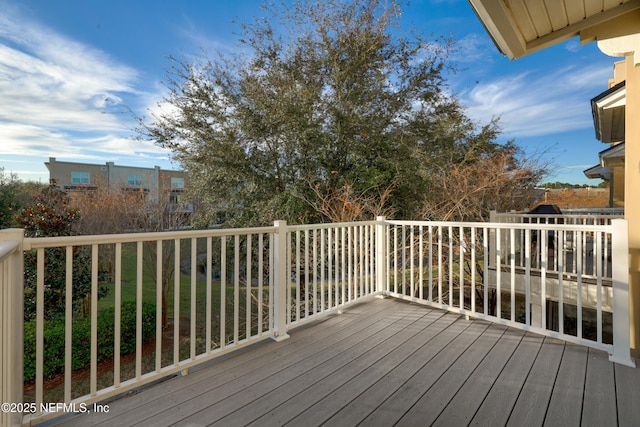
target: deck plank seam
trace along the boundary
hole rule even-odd
[[[419,367],[415,369],[413,373],[401,384],[399,384],[395,391],[384,400],[381,406],[384,406],[386,402],[396,399],[398,394],[405,388],[410,381],[414,380],[419,373],[430,363],[436,360],[438,356],[446,350],[450,350],[450,346],[456,342],[462,335],[465,332],[473,325],[480,324],[478,320],[472,319],[468,321],[464,319],[461,315],[457,315],[458,317],[454,323],[463,322],[469,322],[461,331],[457,333],[455,337],[445,345],[440,348],[433,356]],[[377,408],[369,414],[359,425],[366,425],[366,421],[371,418],[373,414],[379,408]],[[433,381],[435,382],[442,374]],[[452,324],[446,329],[448,329],[454,324]]]
[[[231,382],[237,381],[240,378],[234,375],[225,382],[221,382],[212,388],[211,377],[217,376],[220,371],[227,375],[233,375],[231,370],[247,363],[246,361],[242,363],[234,362],[230,369],[223,364],[216,366],[212,364],[205,368],[209,370],[206,376],[201,376],[190,375],[186,377],[170,378],[174,381],[172,384],[175,388],[172,392],[177,394],[186,389],[193,389],[206,383],[205,390],[201,394],[220,388]],[[381,319],[385,319],[385,312],[394,311],[396,307],[392,304],[385,306],[381,306],[382,310],[378,310],[362,319],[352,318],[348,322],[356,324],[358,328],[349,330],[347,335],[342,339],[347,339],[361,330]],[[167,395],[159,395],[152,399],[146,398],[142,406],[149,407],[154,406],[154,403],[165,399]],[[127,420],[126,414],[134,410],[139,417],[141,414],[141,406],[136,406],[120,413],[116,416]],[[314,353],[318,351],[318,341],[309,340],[308,344],[301,349],[314,349]],[[323,337],[329,344],[328,345],[335,345],[334,338],[329,332]],[[254,366],[250,371],[244,372],[242,376],[248,375],[264,367],[264,365]],[[263,354],[262,357],[258,356],[254,356],[250,360],[260,359],[267,365]],[[102,419],[98,425],[109,424],[112,420]],[[278,348],[289,346],[289,340],[285,340]],[[275,360],[282,360],[286,358],[287,354],[277,356]],[[273,345],[277,344],[268,341],[261,343],[263,345]],[[235,359],[230,357],[222,362]],[[341,328],[340,331],[346,331],[346,328]],[[154,412],[152,416],[158,415]]]
[[[509,328],[504,325],[502,332],[498,338],[491,346],[486,352],[484,356],[478,362],[471,372],[469,372],[466,378],[452,395],[445,405],[443,407],[440,413],[434,419],[433,423],[437,422],[441,415],[464,387],[468,383],[470,379],[479,368],[482,364],[487,358],[491,352],[500,342]],[[490,329],[494,329],[494,326],[500,326],[498,325],[491,325],[485,332]]]
[[[509,415],[506,420],[507,425],[511,419],[511,417],[518,401],[519,400],[525,385],[534,366],[536,361],[539,356],[544,343],[544,339],[543,338],[538,347],[536,354],[529,367],[529,369],[521,385],[520,384],[520,389],[516,398],[512,406],[509,411]],[[529,335],[526,333],[523,338]]]
[[[401,423],[403,418],[405,418],[407,415],[423,398],[452,368],[467,352],[471,350],[474,345],[491,328],[491,324],[487,323],[486,328],[476,336],[474,340],[470,343],[440,375],[421,395],[397,422],[396,425]],[[477,363],[471,372],[467,376],[467,377],[456,391],[450,398],[447,403],[451,401],[455,395],[460,389],[464,383],[480,364],[484,359],[493,347],[498,342],[499,338],[491,346]],[[507,329],[506,326],[500,335],[501,338]],[[447,405],[444,405],[441,410],[440,413],[445,409]],[[437,415],[434,420],[438,418]]]
[[[288,364],[281,369],[257,381],[242,384],[241,388],[232,394],[227,394],[224,399],[214,402],[209,402],[210,404],[189,415],[189,417],[193,417],[198,413],[209,410],[212,406],[217,405],[226,400],[231,399],[239,394],[251,389],[257,384],[268,381],[272,378],[277,377],[284,371],[291,371],[296,365],[300,366],[304,366],[305,360],[303,359],[294,364]],[[326,359],[325,363],[341,355],[351,349],[357,348],[362,342],[370,338],[378,333],[382,330],[386,331],[395,324],[400,323],[408,316],[419,310],[419,306],[409,312],[405,313],[401,317],[390,322],[389,324],[381,326],[378,330],[366,334],[360,334],[357,341],[350,341],[347,347],[343,349],[339,342],[330,346],[337,348],[337,353]],[[211,393],[209,390],[203,394]],[[314,353],[322,353],[320,350]],[[385,320],[391,319],[386,316]],[[185,417],[183,420],[189,419]],[[299,375],[307,372],[305,371]]]
[[[357,394],[353,395],[352,399],[345,402],[345,405],[340,408],[320,424],[323,425],[331,425],[330,420],[338,414],[347,406],[351,404],[361,396],[366,393],[390,375],[415,354],[420,351],[432,341],[448,330],[446,329],[452,324],[460,320],[461,317],[443,310],[443,315],[437,320],[440,320],[450,316],[455,318],[454,320],[432,336],[405,357],[402,362],[397,364],[387,372]],[[306,410],[308,410],[322,402],[320,401],[314,405]],[[371,414],[367,413],[364,417],[365,418]],[[428,359],[425,363],[428,363]]]
[[[470,426],[477,414],[483,406],[488,396],[498,380],[502,375],[505,370],[516,353],[523,340],[527,333],[525,332],[521,335],[517,345],[515,347],[492,382],[491,386],[488,388],[486,393],[482,400],[474,412],[473,416],[471,416],[469,422],[467,426]]]
[[[330,420],[339,413],[347,406],[354,402],[361,396],[366,393],[386,378],[387,378],[397,369],[415,354],[420,351],[431,342],[447,331],[447,330],[453,323],[457,323],[462,317],[445,311],[443,311],[443,315],[438,320],[444,319],[447,317],[452,317],[453,321],[448,324],[428,339],[413,351],[406,356],[401,363],[399,363],[359,393],[353,396],[353,398],[345,403],[345,405],[332,415],[325,420],[321,425],[331,425]],[[431,359],[425,361],[421,367],[430,361]],[[363,418],[365,418],[371,414],[367,413]]]
[[[554,377],[553,385],[548,397],[546,406],[545,410],[545,414],[543,418],[542,423],[544,425],[547,418],[551,401],[557,382],[559,371],[562,364],[562,360],[565,356],[566,349],[567,343],[562,340],[563,346],[562,354],[561,356]]]
[[[370,362],[368,366],[365,366],[349,378],[345,383],[356,377],[379,361],[386,357],[397,348],[403,345],[432,325],[443,316],[439,316],[434,319],[430,319],[428,324],[423,325],[420,329],[413,332],[413,334],[407,336],[402,342],[391,348],[383,354],[378,356],[377,360]],[[347,366],[354,363],[359,359],[367,355],[367,353],[397,337],[398,335],[394,334],[377,343],[373,348],[353,359],[345,365],[338,365],[331,372],[327,372],[323,377],[318,379],[311,384],[307,385],[303,390],[299,390],[298,393],[301,393],[316,386],[318,384]],[[274,393],[281,388],[286,387],[303,375],[307,374],[310,371],[307,371],[272,390],[268,394]],[[426,313],[415,319],[408,326],[412,325],[424,320],[429,313]],[[288,399],[273,407],[270,412],[273,412],[290,401],[290,399]],[[266,415],[262,414],[245,424],[250,425]],[[243,409],[244,408],[240,408],[215,422],[222,422],[227,417]],[[289,422],[305,410],[292,416],[288,422]],[[311,370],[315,370],[318,366],[311,368]],[[330,391],[323,397],[331,393]],[[370,339],[374,339],[373,335]]]
[[[517,340],[506,347],[511,348],[505,353],[506,357],[503,359],[495,359],[489,360],[485,358],[488,363],[495,363],[495,360],[501,360],[497,365],[498,367],[494,377],[487,383],[479,401],[475,402],[475,407],[472,412],[469,412],[466,418],[468,420],[466,425],[470,425],[487,398],[499,377],[517,350],[526,331],[506,327],[505,333],[517,333]],[[464,396],[465,391],[464,388],[468,381],[472,385],[476,380],[474,377],[477,371],[480,379],[485,378],[478,370],[482,364],[479,364],[475,371],[469,375],[463,385],[452,398],[448,405],[434,421],[432,425],[439,425],[446,426],[451,425],[450,420],[439,421],[444,413],[448,411],[455,411],[454,406],[451,406],[456,399],[460,400],[464,403],[466,403]],[[487,357],[500,346],[506,345],[501,340],[488,352]],[[476,390],[474,395],[479,395],[480,392]]]

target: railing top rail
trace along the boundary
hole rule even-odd
[[[621,214],[591,213],[573,213],[551,214],[543,214],[519,213],[516,212],[512,213],[496,213],[495,216],[498,217],[507,217],[530,218],[540,218],[538,217],[547,218],[590,218],[588,219],[597,218],[612,218],[619,217],[621,218],[625,215]]]
[[[376,225],[380,223],[374,220],[372,221],[363,221],[351,222],[331,223],[313,224],[293,225],[288,225],[289,230],[293,231],[300,230],[322,229],[335,228],[341,228],[355,226],[359,226]]]
[[[20,243],[20,242],[13,240],[8,240],[6,241],[0,241],[0,262],[2,261],[10,255],[19,247]]]
[[[482,229],[482,228],[495,229],[516,229],[547,230],[585,231],[611,231],[612,225],[606,225],[558,224],[523,223],[477,222],[429,221],[390,220],[385,220],[385,223],[393,225],[435,226],[450,227],[458,227]]]
[[[231,236],[253,234],[274,233],[277,227],[271,226],[269,227],[261,227],[234,229],[216,229],[173,231],[141,233],[108,234],[104,235],[63,236],[57,237],[33,237],[24,239],[24,249],[27,250],[50,247],[71,245],[78,246],[97,244],[128,243],[143,241],[150,241],[210,237]]]
[[[69,245],[79,246],[97,244],[129,243],[143,241],[170,240],[175,239],[205,237],[215,237],[267,233],[273,233],[278,229],[274,226],[261,227],[230,229],[216,229],[139,233],[49,237],[24,238],[24,250]],[[561,224],[482,222],[417,221],[404,220],[385,220],[384,224],[399,225],[431,226],[504,229],[508,228],[519,229],[595,231],[610,231],[611,225],[599,224],[584,225],[580,224]],[[298,225],[287,226],[288,230],[292,231],[318,229],[338,228],[354,226],[364,226],[380,224],[380,221],[362,221],[358,222],[352,222]],[[557,219],[558,215],[536,215],[526,214],[527,217]],[[4,248],[5,252],[14,249]],[[2,247],[6,247],[6,242]]]
[[[604,208],[586,207],[583,208],[563,208],[561,209],[563,213],[572,214],[580,214],[584,213],[589,214],[624,214],[624,208]],[[496,212],[501,214],[506,213],[525,214],[529,212],[528,210],[523,210],[517,211],[513,211],[501,212]]]

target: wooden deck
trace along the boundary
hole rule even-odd
[[[640,370],[612,364],[605,353],[482,321],[472,320],[453,314],[391,299],[375,299],[370,302],[349,307],[342,313],[291,331],[291,338],[282,342],[266,341],[192,371],[186,376],[172,378],[122,398],[108,402],[109,412],[70,416],[47,423],[51,425],[80,426],[182,425],[186,426],[303,425],[353,426],[357,425],[448,426],[483,425],[631,426],[640,424]]]

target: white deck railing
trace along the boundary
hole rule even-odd
[[[288,329],[374,295],[389,295],[607,350],[614,361],[631,365],[629,346],[628,280],[626,221],[617,220],[608,225],[566,225],[416,222],[378,220],[369,222],[295,226],[280,222],[261,228],[23,239],[21,230],[0,231],[0,294],[2,306],[2,402],[29,403],[24,409],[26,423],[40,422],[70,409],[96,402],[166,376],[188,371],[190,367],[263,339],[286,339]],[[62,248],[66,258],[63,354],[54,355],[64,361],[62,390],[58,395],[46,389],[44,363],[48,318],[44,310],[48,285],[46,255],[49,248]],[[85,388],[79,387],[73,369],[75,326],[73,260],[80,249],[90,257],[91,281],[87,297],[90,321],[89,380]],[[35,326],[35,354],[23,355],[35,365],[34,393],[30,399],[22,400],[23,252],[36,254],[37,280]],[[565,274],[566,255],[551,271],[548,232],[561,236],[585,236],[593,236],[595,268],[589,270],[578,257],[571,278]],[[113,332],[98,329],[98,315],[105,303],[98,299],[102,265],[109,265],[112,273],[108,283],[113,314]],[[135,358],[126,357],[122,354],[123,315],[135,320]],[[112,369],[108,376],[100,366],[99,335],[113,333]],[[143,343],[144,301],[153,301],[154,339]],[[565,311],[572,303],[578,308],[575,329],[567,323],[572,314]],[[22,422],[22,413],[11,418],[3,413],[2,426]],[[541,257],[537,259],[531,242],[538,232]],[[605,275],[602,258],[612,259],[611,275]],[[127,300],[135,301],[135,314],[123,312]],[[593,310],[594,319],[583,317],[583,310]],[[548,285],[554,274],[559,284]],[[523,237],[519,247],[515,236]]]
[[[25,251],[35,251],[37,255],[36,354],[24,357],[35,357],[35,382],[34,405],[28,416],[33,420],[49,418],[46,403],[51,401],[44,396],[43,358],[45,337],[44,291],[47,286],[46,280],[45,255],[48,248],[65,248],[67,265],[65,290],[66,308],[64,316],[65,336],[64,371],[64,392],[56,402],[75,405],[92,403],[180,371],[185,372],[190,367],[259,340],[286,333],[282,324],[276,324],[272,312],[274,292],[271,260],[280,236],[276,227],[235,230],[194,231],[40,238],[26,238],[23,243]],[[88,391],[73,390],[72,350],[74,309],[72,305],[73,278],[71,257],[78,246],[91,254],[90,329],[90,362]],[[114,271],[111,287],[114,308],[113,377],[109,384],[99,384],[97,336],[106,332],[98,329],[100,263],[111,263]],[[125,287],[136,303],[136,357],[130,378],[121,378],[120,338],[123,296]],[[142,316],[143,292],[155,293],[155,341],[152,359],[143,367]],[[189,270],[188,279],[183,279],[184,274],[166,273],[171,270],[178,272],[184,268],[182,253],[188,261]],[[206,259],[205,277],[198,277],[198,254]],[[134,282],[122,283],[124,264],[135,270],[127,272]],[[168,299],[164,304],[170,313],[163,313],[163,281]],[[172,316],[173,325],[163,325],[163,319]],[[181,312],[181,307],[186,307],[187,313]]]
[[[377,221],[368,222],[294,226],[288,227],[289,241],[287,275],[288,283],[287,304],[290,308],[287,319],[287,325],[293,326],[329,311],[338,309],[347,304],[375,294],[378,290],[376,279],[377,266],[376,237],[380,232]]]
[[[6,407],[6,404],[13,405],[23,403],[23,334],[22,321],[23,289],[22,285],[23,269],[23,254],[21,246],[23,237],[23,230],[0,230],[0,372],[0,402],[3,406],[0,412],[0,425],[5,426],[17,425],[22,422],[22,408],[16,407]]]
[[[609,225],[613,219],[621,219],[625,216],[623,209],[612,208],[588,209],[572,209],[564,210],[562,214],[531,214],[523,212],[514,212],[500,213],[493,211],[490,214],[490,222],[507,223],[528,223],[551,224],[580,225]]]
[[[546,271],[552,274],[557,274],[561,269],[563,274],[577,277],[579,266],[582,277],[597,278],[595,270],[598,265],[596,261],[596,249],[599,248],[602,259],[602,275],[606,281],[610,281],[612,276],[611,239],[611,234],[604,232],[598,235],[589,229],[575,232],[570,228],[556,232],[554,228],[543,233],[541,228],[533,228],[531,239],[531,268],[539,273],[542,260],[542,238],[546,239],[545,247],[548,251],[546,262]],[[575,225],[589,226],[594,225],[611,225],[613,220],[623,218],[623,213],[621,209],[613,208],[601,208],[588,211],[581,209],[572,209],[566,210],[561,214],[532,214],[515,212],[507,213],[491,212],[491,222],[511,224],[532,224]],[[516,229],[515,240],[515,262],[517,267],[524,267],[525,263],[524,241],[525,237],[525,229]],[[505,248],[509,243],[509,236],[503,232],[496,241],[495,235],[491,241],[490,251],[494,253],[497,242]]]
[[[387,289],[390,295],[467,315],[608,351],[616,362],[632,364],[629,354],[628,259],[627,222],[617,218],[608,225],[571,225],[422,222],[388,221],[391,227],[388,236],[389,257],[387,261],[388,275]],[[558,246],[551,248],[550,232],[559,237],[561,243],[569,233],[577,238],[577,252],[582,253],[582,243],[588,234],[593,241],[590,266],[577,256],[567,271],[569,249]],[[605,261],[611,262],[610,272],[605,274]],[[534,241],[535,232],[540,237],[538,242]],[[603,243],[610,242],[610,249]]]

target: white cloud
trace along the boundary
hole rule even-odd
[[[47,178],[43,162],[50,157],[72,161],[96,163],[115,161],[125,164],[160,164],[163,168],[169,165],[170,152],[150,143],[132,139],[135,122],[129,110],[142,106],[153,105],[160,96],[138,89],[143,83],[138,70],[121,63],[102,51],[55,32],[51,29],[28,19],[27,14],[21,13],[15,8],[7,8],[0,16],[0,118],[0,155],[3,159],[0,166],[8,167],[12,163],[20,162],[19,173],[22,179]]]
[[[134,156],[159,158],[165,158],[169,157],[169,152],[147,141],[140,141],[130,138],[113,134],[107,134],[99,136],[82,136],[63,133],[32,125],[16,124],[0,124],[0,140],[12,143],[0,145],[0,154],[7,155],[16,155],[48,158],[50,156],[68,159],[83,160],[98,160],[102,163],[107,156]]]
[[[504,135],[509,138],[548,135],[588,128],[593,126],[590,110],[590,99],[605,88],[603,84],[611,75],[611,64],[594,64],[582,67],[574,65],[554,70],[534,70],[514,75],[506,75],[491,81],[480,83],[470,90],[461,93],[460,97],[467,108],[469,116],[482,123],[486,123],[493,117],[500,116]]]
[[[136,103],[141,94],[136,88],[138,73],[135,69],[119,63],[104,52],[61,35],[12,11],[0,15],[0,135],[3,142],[0,148],[0,153],[7,155],[59,156],[94,157],[87,151],[101,151],[107,155],[115,148],[123,152],[125,144],[121,143],[130,134],[134,123],[123,101],[126,96]],[[145,151],[157,152],[146,147]],[[89,135],[101,135],[98,139]]]
[[[576,53],[580,50],[581,46],[579,42],[575,40],[573,40],[566,42],[564,46],[566,50],[572,53]]]
[[[488,65],[486,63],[492,63],[494,55],[500,55],[489,37],[475,33],[470,33],[455,42],[455,50],[450,57],[451,61],[457,64],[466,66],[471,64],[475,67]]]

